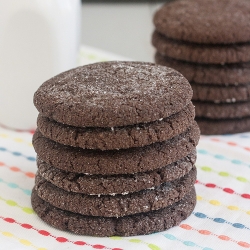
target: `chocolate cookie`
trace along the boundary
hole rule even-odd
[[[138,124],[134,126],[130,126],[109,128],[84,128],[69,126],[56,122],[46,117],[39,115],[38,118],[37,123],[39,131],[46,137],[61,144],[90,149],[96,149],[107,150],[127,148],[136,147],[140,147],[154,143],[170,139],[184,132],[192,125],[195,115],[194,106],[190,102],[185,108],[178,113],[166,118],[154,122]]]
[[[198,43],[211,44],[225,44],[249,42],[250,40],[250,2],[247,0],[202,0],[189,0],[187,1],[174,1],[166,4],[156,12],[154,19],[154,23],[157,30],[168,37],[178,40]]]
[[[40,158],[48,164],[60,169],[70,172],[105,175],[120,174],[128,174],[140,172],[144,172],[163,167],[180,159],[186,156],[195,149],[199,139],[199,128],[195,122],[192,127],[185,132],[169,140],[163,142],[155,143],[151,145],[143,147],[118,150],[112,150],[106,151],[82,149],[63,145],[46,138],[37,130],[33,137],[33,145],[38,156]]]
[[[79,67],[62,73],[52,78],[41,85],[34,95],[34,103],[36,107],[41,114],[58,122],[79,127],[111,127],[124,126],[150,122],[165,118],[180,111],[190,102],[192,95],[192,90],[190,85],[186,79],[178,72],[172,69],[159,66],[150,63],[138,62],[118,62],[107,62],[97,63]]]
[[[241,85],[235,86],[220,86],[200,84],[194,84],[191,84],[193,91],[193,100],[198,101],[209,101],[217,103],[230,103],[244,101],[250,101],[250,84]]]
[[[224,119],[237,118],[250,117],[250,102],[227,103],[221,103],[219,104],[215,103],[203,102],[193,101],[193,102],[195,106],[196,113],[196,117],[210,118],[213,119]]]
[[[137,192],[144,189],[149,189],[160,185],[165,182],[169,182],[184,176],[191,170],[196,160],[196,153],[195,149],[192,153],[180,160],[174,163],[170,164],[165,167],[151,171],[143,173],[139,173],[132,175],[117,175],[113,176],[91,175],[87,175],[68,172],[63,171],[48,165],[42,160],[38,159],[37,163],[38,169],[37,174],[41,176],[48,181],[54,185],[69,192],[73,192],[87,194],[96,195],[119,194],[124,194],[128,193]]]
[[[202,44],[186,42],[179,41],[168,38],[155,30],[152,37],[152,43],[157,50],[159,52],[163,55],[174,59],[192,62],[198,63],[213,64],[238,63],[250,61],[250,42],[241,44],[226,44],[222,45],[206,44],[207,45]]]
[[[205,135],[209,135],[228,134],[239,133],[246,132],[250,132],[250,117],[243,118],[239,119],[228,119],[218,120],[213,119],[199,118],[197,116],[196,120],[201,130],[201,133]]]
[[[228,85],[249,84],[250,80],[250,63],[229,64],[225,65],[207,64],[200,64],[190,63],[182,61],[171,59],[167,57],[162,56],[160,53],[156,53],[155,58],[155,62],[161,65],[171,67],[182,73],[191,83],[207,84],[220,85],[224,85],[224,86]]]
[[[185,195],[191,191],[196,180],[196,168],[194,167],[187,175],[171,182],[167,182],[153,189],[149,189],[127,194],[126,195],[118,194],[113,196],[109,195],[104,195],[100,196],[94,195],[87,195],[65,191],[55,186],[40,176],[36,174],[35,189],[39,197],[54,206],[61,209],[72,212],[90,216],[119,217],[130,215],[138,213],[142,213],[157,210],[168,206],[182,199]]]
[[[33,188],[31,199],[33,209],[41,219],[50,225],[58,229],[72,232],[81,235],[97,236],[102,237],[115,236],[124,236],[143,235],[163,231],[172,227],[180,224],[180,222],[188,217],[194,209],[196,202],[196,195],[195,190],[194,188],[180,201],[162,209],[146,213],[122,217],[116,218],[111,218],[87,216],[61,210],[51,205],[40,198],[39,197]]]

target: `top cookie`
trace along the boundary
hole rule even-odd
[[[130,125],[154,121],[167,117],[180,111],[189,103],[192,97],[192,90],[188,81],[178,72],[169,68],[149,63],[137,62],[107,62],[97,63],[79,67],[62,73],[52,78],[41,85],[34,95],[34,103],[36,107],[41,114],[54,120],[66,124],[81,127],[110,127]]]
[[[154,23],[158,31],[170,38],[185,41],[208,44],[208,43],[215,44],[225,44],[246,42],[250,42],[250,1],[248,0],[190,0],[183,0],[181,1],[176,1],[166,4],[160,9],[156,13],[154,17]]]

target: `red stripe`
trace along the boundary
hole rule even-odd
[[[20,172],[24,174],[28,177],[30,178],[34,178],[35,177],[35,173],[29,172],[25,172],[23,171],[19,168],[15,166],[9,166],[4,163],[5,162],[0,162],[0,167],[6,167],[10,169],[11,171],[16,172]]]
[[[73,241],[64,237],[58,237],[53,235],[49,232],[45,230],[40,230],[36,228],[31,225],[30,224],[17,222],[15,219],[7,217],[0,216],[0,220],[1,219],[6,222],[10,223],[14,223],[19,225],[23,228],[29,230],[27,229],[32,229],[36,231],[41,235],[46,237],[48,236],[53,238],[57,241],[61,243],[65,243],[67,242],[75,244],[73,245],[85,246],[89,246],[95,249],[99,249],[116,250],[124,250],[120,248],[113,248],[107,247],[103,245],[97,244],[93,244],[87,243],[83,241]]]
[[[35,130],[35,129],[26,130],[16,129],[11,128],[2,124],[0,124],[0,128],[1,126],[2,128],[17,132],[21,132],[34,134]]]
[[[240,194],[236,192],[232,189],[227,187],[223,188],[213,183],[203,183],[198,180],[195,181],[197,182],[195,183],[200,184],[208,188],[218,188],[225,192],[229,194],[234,194],[246,199],[250,199],[250,194],[244,193],[246,194]]]
[[[179,227],[187,230],[191,230],[196,231],[201,234],[203,235],[210,236],[215,236],[221,240],[226,241],[230,241],[235,243],[242,247],[249,248],[250,246],[250,244],[246,242],[238,241],[229,237],[230,236],[224,235],[219,235],[212,232],[208,230],[203,230],[205,229],[201,230],[200,228],[200,230],[193,227],[187,224],[182,224],[180,225],[179,226]]]
[[[250,199],[250,194],[243,194],[241,195],[243,198]]]
[[[223,191],[228,193],[233,194],[234,192],[235,191],[229,188],[224,188]]]
[[[250,147],[243,146],[238,144],[235,142],[229,141],[229,142],[221,140],[222,139],[214,138],[210,138],[211,141],[216,142],[220,142],[228,145],[234,147],[238,147],[248,151],[250,151]]]
[[[216,185],[211,183],[207,183],[206,185],[205,183],[205,186],[211,188],[215,188],[216,186]]]

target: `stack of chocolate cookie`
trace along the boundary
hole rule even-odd
[[[32,206],[40,218],[54,227],[79,234],[97,236],[108,236],[117,235],[126,236],[151,233],[167,229],[178,224],[193,211],[196,201],[194,185],[196,178],[196,169],[194,165],[196,158],[196,148],[199,138],[199,129],[194,119],[194,107],[191,102],[192,90],[187,80],[178,72],[169,68],[148,63],[132,62],[105,62],[79,67],[60,74],[42,84],[34,96],[34,103],[39,112],[38,127],[33,138],[33,144],[38,156],[37,164],[38,168],[35,184],[32,194]]]
[[[220,134],[250,131],[250,0],[187,0],[181,0],[165,4],[162,8],[157,11],[154,17],[155,31],[152,38],[152,42],[157,50],[155,58],[156,63],[174,68],[183,74],[190,82],[194,91],[193,102],[196,107],[196,119],[201,129],[201,133],[206,134]]]

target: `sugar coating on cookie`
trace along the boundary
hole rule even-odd
[[[163,231],[179,224],[190,215],[194,208],[196,203],[196,195],[195,190],[194,188],[180,201],[162,209],[146,213],[116,218],[112,217],[110,218],[106,217],[86,216],[62,210],[51,205],[39,197],[33,188],[31,199],[32,207],[39,217],[50,225],[58,229],[72,232],[79,235],[102,236],[100,237],[109,236],[124,236],[143,235]]]
[[[186,42],[171,39],[154,30],[152,37],[152,45],[156,48],[158,52],[167,57],[168,57],[189,62],[201,63],[206,64],[216,64],[235,63],[250,62],[250,43],[230,44],[207,44],[193,43],[185,41]]]
[[[196,160],[196,150],[193,150],[189,155],[175,162],[161,168],[141,173],[131,174],[103,176],[104,175],[91,175],[81,174],[63,171],[48,164],[38,158],[37,162],[38,170],[36,173],[54,185],[66,191],[91,195],[102,195],[127,194],[133,192],[137,192],[144,189],[152,189],[160,185],[165,182],[172,181],[185,175],[192,169]]]
[[[118,174],[132,174],[140,172],[144,172],[166,166],[166,165],[176,161],[188,155],[196,146],[199,140],[200,132],[197,124],[194,121],[194,125],[185,132],[169,140],[163,142],[155,143],[149,146],[119,150],[110,150],[104,151],[83,149],[62,145],[46,138],[38,131],[35,132],[33,139],[33,143],[35,150],[40,158],[47,163],[62,170],[78,173],[107,175]]]
[[[247,84],[235,86],[227,86],[219,85],[217,86],[213,85],[197,84],[193,83],[191,84],[193,91],[193,100],[198,101],[207,101],[217,103],[232,103],[244,101],[250,101],[250,84]]]
[[[174,68],[179,71],[192,83],[220,85],[232,85],[236,86],[240,84],[249,84],[250,80],[250,62],[244,63],[227,64],[223,65],[215,64],[201,64],[188,62],[177,60],[162,56],[158,51],[155,56],[155,62],[161,65]]]
[[[36,176],[35,185],[35,189],[39,197],[48,202],[52,205],[61,209],[84,215],[93,216],[116,217],[121,217],[129,215],[157,210],[168,206],[182,199],[193,188],[197,175],[197,171],[194,166],[185,176],[170,182],[166,182],[153,189],[149,189],[123,195],[122,194],[112,195],[86,195],[79,193],[67,192],[57,187],[38,175]]]
[[[107,62],[97,63],[79,67],[62,73],[52,78],[41,85],[34,95],[34,104],[41,114],[58,122],[80,127],[110,127],[130,125],[141,123],[155,121],[167,117],[180,111],[190,102],[192,95],[192,90],[190,85],[186,79],[178,72],[169,68],[148,63],[140,62]]]
[[[229,119],[217,119],[201,118],[197,117],[196,120],[199,125],[202,134],[207,135],[214,135],[225,134],[240,133],[245,132],[250,130],[250,117],[239,118]]]
[[[191,102],[179,112],[163,119],[163,118],[153,122],[147,123],[142,123],[134,125],[118,127],[106,128],[95,127],[89,128],[75,127],[56,122],[46,117],[39,115],[37,121],[37,126],[39,130],[45,137],[62,144],[87,149],[111,150],[135,147],[141,147],[162,141],[170,139],[186,131],[193,123],[195,112],[193,104]]]
[[[154,17],[154,23],[157,30],[168,37],[179,40],[207,44],[224,44],[248,42],[250,41],[250,2],[247,0],[202,0],[184,0],[182,1],[175,1],[166,4],[160,9],[156,13]]]
[[[239,118],[250,117],[250,101],[233,103],[222,103],[216,104],[218,103],[205,102],[193,101],[193,102],[196,107],[196,117],[210,118],[213,119],[226,119]]]

